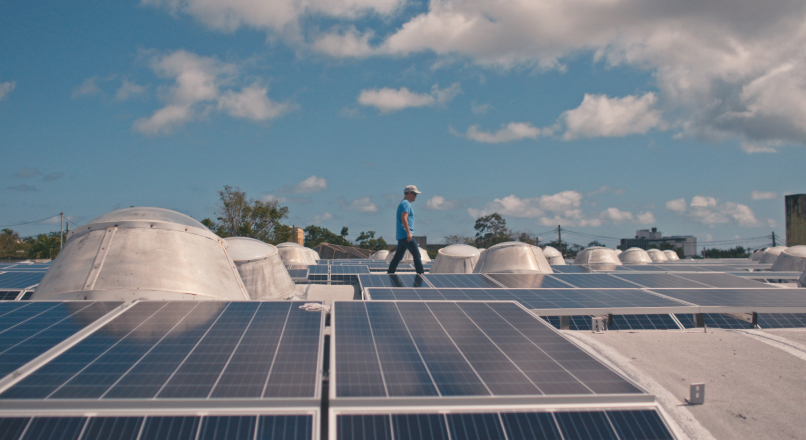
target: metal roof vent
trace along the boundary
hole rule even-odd
[[[673,250],[664,250],[663,252],[666,256],[669,262],[670,261],[677,261],[680,259],[677,253]]]
[[[669,261],[669,260],[665,253],[662,251],[658,249],[650,249],[646,251],[654,263],[658,263],[665,262]]]
[[[788,248],[785,246],[778,246],[765,249],[763,254],[758,261],[761,264],[773,264],[782,252]]]
[[[770,270],[773,271],[802,271],[806,270],[806,246],[802,245],[789,247],[782,252],[775,261]]]
[[[130,300],[137,299],[160,300],[201,299],[216,300],[240,300],[249,299],[234,263],[228,254],[226,242],[191,217],[166,209],[150,207],[120,209],[106,214],[70,232],[66,244],[41,282],[31,299],[38,300]]]
[[[422,263],[426,263],[432,261],[427,253],[427,251],[422,248],[419,248]],[[413,256],[407,249],[401,263],[413,264]],[[396,252],[391,250],[386,257],[384,261],[391,262]]]
[[[463,244],[454,244],[438,250],[438,254],[433,263],[430,272],[433,273],[472,273],[481,253],[476,247]]]
[[[228,245],[228,251],[236,266],[248,293],[253,300],[283,299],[292,296],[295,291],[295,285],[285,267],[276,247],[256,239],[241,237],[230,237],[225,239]]]
[[[543,254],[547,259],[550,265],[566,265],[565,260],[561,253],[555,248],[550,246],[545,246],[543,249]]]
[[[287,242],[285,243],[281,243],[276,246],[280,257],[285,265],[317,265],[318,253],[309,248],[303,246],[292,242]]]
[[[493,246],[481,253],[478,261],[473,271],[475,273],[553,273],[551,266],[540,248],[523,242],[505,242]]]
[[[633,247],[628,249],[621,253],[618,257],[622,263],[627,264],[651,264],[652,260],[648,253],[643,249],[637,247]]]
[[[603,264],[610,265],[623,265],[616,253],[611,249],[599,246],[593,246],[585,249],[579,252],[574,260],[574,264],[579,265],[583,264],[588,265],[599,265]]]

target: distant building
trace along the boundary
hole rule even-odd
[[[696,237],[690,236],[671,236],[663,237],[661,232],[655,227],[650,230],[640,230],[636,231],[635,238],[621,239],[621,243],[619,249],[625,250],[633,247],[637,247],[645,250],[650,248],[650,246],[659,247],[663,243],[667,243],[677,248],[683,248],[684,256],[688,257],[697,255],[697,246]]]
[[[797,194],[795,195],[789,195],[785,196],[786,218],[786,246],[806,245],[806,194]]]

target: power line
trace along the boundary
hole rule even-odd
[[[0,227],[4,228],[6,227],[19,226],[37,223],[46,220],[48,220],[57,216],[62,215],[60,214],[56,214],[39,220],[31,221],[22,223],[5,225],[0,225]]]

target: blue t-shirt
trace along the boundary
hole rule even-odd
[[[408,221],[409,229],[413,234],[414,228],[414,215],[413,210],[411,204],[407,199],[403,199],[399,205],[397,209],[396,218],[396,240],[406,239],[407,237],[406,231],[401,221],[401,216],[404,212],[408,214]]]

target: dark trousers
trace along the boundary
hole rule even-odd
[[[398,265],[405,255],[407,249],[413,256],[416,273],[423,274],[424,272],[419,249],[417,242],[413,238],[410,242],[405,239],[399,240],[395,254],[389,266],[388,273],[390,274],[394,274]]]

